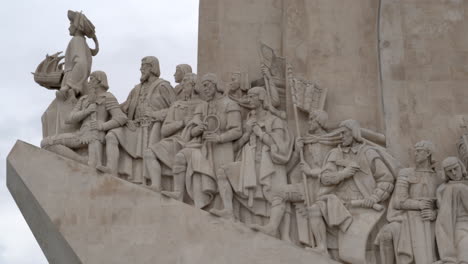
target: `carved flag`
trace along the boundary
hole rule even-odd
[[[300,109],[307,112],[310,112],[314,110],[323,110],[327,93],[327,89],[319,87],[313,82],[293,77],[291,81],[292,97],[293,103]]]

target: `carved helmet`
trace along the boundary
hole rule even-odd
[[[101,86],[101,87],[105,88],[106,92],[109,88],[109,87],[106,73],[102,71],[94,71],[89,75],[95,77],[99,82]]]

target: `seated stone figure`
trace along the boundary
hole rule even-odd
[[[442,166],[445,182],[437,190],[437,200],[439,211],[435,225],[435,232],[438,249],[441,260],[439,263],[449,264],[453,264],[457,263],[464,264],[468,263],[468,178],[466,170],[462,162],[457,157],[448,157],[442,162]]]
[[[436,194],[436,190],[441,181],[434,168],[435,161],[433,159],[435,148],[431,142],[422,140],[415,145],[415,167],[402,169],[400,170],[395,189],[389,207],[387,218],[390,223],[383,227],[380,231],[376,239],[376,244],[380,246],[381,256],[381,260],[383,264],[401,263],[431,263],[436,260],[435,247],[435,239],[434,226],[437,213],[435,205]]]
[[[386,159],[377,149],[366,144],[361,136],[359,123],[354,120],[347,120],[340,123],[342,131],[342,143],[328,153],[325,159],[320,178],[319,194],[317,200],[308,210],[317,246],[316,250],[325,254],[330,250],[333,258],[349,263],[366,263],[366,252],[368,239],[375,226],[383,215],[383,203],[389,198],[394,186],[395,177]]]
[[[89,94],[81,97],[74,107],[68,118],[67,122],[72,123],[81,123],[80,131],[72,133],[64,133],[53,137],[45,138],[41,144],[42,147],[64,156],[89,165],[95,167],[101,164],[102,153],[105,135],[108,130],[122,126],[126,123],[127,117],[122,111],[116,99],[111,93],[106,91],[109,89],[106,73],[99,71],[91,73],[88,87]],[[77,153],[74,150],[88,146],[88,158]]]
[[[118,173],[122,175],[127,176],[127,180],[139,184],[143,184],[143,152],[151,145],[160,141],[161,137],[161,125],[165,118],[169,107],[175,100],[174,90],[169,83],[160,77],[160,73],[159,60],[153,56],[147,56],[142,59],[140,71],[141,71],[140,84],[136,85],[131,91],[127,99],[121,106],[122,110],[127,114],[128,119],[127,126],[117,128],[110,131],[106,136],[106,151],[107,161],[105,166],[96,167],[101,171],[117,175]]]
[[[186,73],[180,85],[179,100],[173,103],[169,109],[165,120],[161,129],[161,134],[164,139],[157,143],[149,146],[144,154],[145,168],[147,171],[146,175],[150,177],[151,181],[150,188],[157,191],[161,191],[161,181],[163,167],[170,171],[172,176],[172,171],[174,163],[174,157],[183,147],[185,143],[190,139],[184,129],[193,117],[196,108],[202,101],[199,97],[199,91],[196,90],[197,79],[197,75],[193,73]]]
[[[290,206],[281,194],[283,187],[287,185],[287,178],[286,165],[292,154],[293,141],[289,133],[287,126],[284,121],[271,113],[268,108],[267,94],[264,87],[252,87],[247,94],[249,102],[253,109],[248,115],[244,132],[237,144],[241,146],[240,161],[232,164],[226,164],[217,172],[219,191],[225,207],[221,210],[213,208],[210,212],[223,217],[233,218],[233,198],[238,202],[243,212],[235,216],[254,229],[272,236],[280,235],[283,240],[289,240],[290,212]],[[239,215],[248,215],[249,221]],[[257,217],[260,221],[251,221]]]
[[[194,202],[195,207],[200,208],[204,208],[210,205],[217,191],[217,176],[215,172],[223,165],[234,161],[234,155],[233,142],[242,136],[240,108],[238,104],[227,97],[223,95],[223,91],[218,84],[218,80],[216,75],[212,73],[208,73],[202,77],[201,82],[202,86],[201,91],[207,101],[199,104],[195,111],[193,119],[188,123],[186,128],[191,138],[184,148],[176,154],[173,165],[174,185],[174,191],[164,191],[161,193],[183,202],[185,193],[187,193],[189,198]]]

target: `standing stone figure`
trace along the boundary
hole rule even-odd
[[[267,91],[262,87],[253,87],[248,92],[249,102],[253,109],[249,114],[245,126],[245,131],[238,143],[242,147],[239,173],[234,174],[226,172],[226,166],[218,171],[218,182],[220,193],[224,206],[224,210],[210,210],[214,214],[222,216],[233,214],[233,188],[236,195],[236,199],[240,204],[244,212],[250,214],[252,220],[256,216],[260,216],[267,220],[266,223],[248,223],[253,229],[258,230],[272,236],[276,236],[279,232],[283,240],[289,240],[290,212],[290,204],[286,200],[281,191],[287,184],[286,164],[290,159],[292,152],[293,141],[290,136],[285,122],[271,113],[268,109]]]
[[[58,98],[64,99],[70,96],[73,98],[79,95],[86,93],[86,88],[87,80],[90,74],[92,62],[92,56],[96,56],[99,50],[99,46],[95,31],[95,27],[83,13],[69,10],[68,13],[68,18],[70,22],[69,32],[72,37],[65,52],[65,61],[64,74],[61,87],[57,94]],[[89,38],[92,38],[95,44],[95,49],[90,49],[86,42],[85,36]]]
[[[121,106],[128,118],[127,126],[111,130],[106,136],[106,149],[107,161],[106,166],[98,166],[99,170],[113,174],[121,173],[125,175],[133,175],[134,178],[129,179],[136,183],[143,183],[142,167],[138,172],[131,160],[141,160],[144,152],[148,146],[159,142],[161,138],[161,124],[164,120],[168,109],[175,99],[174,91],[170,84],[160,77],[160,70],[158,58],[151,56],[143,57],[140,70],[141,74],[140,83],[133,88],[127,99]],[[119,158],[119,148],[123,156]]]
[[[192,121],[186,125],[192,139],[180,152],[176,154],[173,167],[174,183],[174,192],[163,191],[162,193],[178,200],[183,201],[185,190],[189,197],[197,208],[204,208],[210,204],[214,197],[216,191],[216,187],[217,176],[215,172],[223,165],[234,161],[234,156],[233,141],[241,137],[242,131],[240,108],[238,104],[227,97],[223,95],[223,90],[219,87],[217,76],[211,72],[203,76],[201,80],[202,87],[201,89],[207,101],[199,104],[195,111]]]
[[[184,78],[187,73],[192,73],[192,69],[190,65],[186,64],[181,64],[176,66],[176,72],[174,73],[174,77],[175,81],[177,84],[174,88],[175,95],[177,100],[183,99],[181,94],[184,89],[182,83],[182,82]]]
[[[448,157],[442,162],[442,166],[445,182],[437,190],[437,201],[439,209],[439,213],[436,220],[435,229],[436,237],[439,253],[441,259],[440,263],[455,264],[464,264],[468,263],[468,178],[466,170],[462,162],[457,157]]]
[[[122,126],[126,123],[127,117],[122,111],[115,97],[107,91],[109,87],[106,74],[101,71],[96,71],[91,74],[89,82],[89,93],[79,99],[69,116],[67,122],[81,124],[79,131],[72,133],[64,133],[59,135],[44,139],[41,144],[44,148],[93,167],[101,165],[101,161],[105,134],[108,130]],[[88,158],[73,151],[88,146]]]
[[[342,131],[342,144],[331,150],[325,159],[323,169],[320,178],[320,188],[317,202],[309,208],[309,215],[313,228],[318,251],[327,254],[330,248],[333,257],[349,263],[366,263],[366,248],[368,236],[383,214],[382,205],[390,196],[394,186],[394,176],[391,169],[383,156],[377,149],[367,145],[361,136],[359,123],[354,120],[342,121],[339,127]]]
[[[146,175],[150,177],[152,183],[150,188],[157,191],[161,191],[161,182],[163,169],[169,170],[171,175],[174,163],[174,156],[182,149],[184,145],[190,138],[188,134],[184,129],[190,122],[193,117],[196,107],[203,101],[198,97],[199,93],[196,88],[197,86],[197,75],[193,73],[187,73],[180,84],[181,90],[179,94],[180,99],[173,103],[169,109],[165,120],[161,129],[161,134],[164,139],[157,143],[149,146],[144,155],[145,163]]]
[[[406,168],[400,170],[395,189],[390,205],[387,218],[391,222],[381,229],[376,239],[377,244],[380,246],[382,263],[386,264],[395,262],[396,255],[396,263],[417,263],[415,264],[431,263],[436,260],[435,249],[435,242],[434,223],[437,214],[435,204],[437,187],[440,183],[440,179],[435,170],[433,157],[435,149],[431,142],[422,140],[415,145],[415,160],[416,164],[415,168]]]

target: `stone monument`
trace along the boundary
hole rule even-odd
[[[463,50],[468,21],[460,10],[468,8],[464,1],[422,1],[357,0],[348,9],[339,0],[260,0],[256,1],[200,0],[200,21],[198,75],[189,64],[178,64],[174,75],[176,88],[160,77],[160,62],[156,56],[142,57],[140,82],[129,93],[128,99],[120,104],[110,92],[106,73],[93,69],[92,60],[99,48],[94,26],[83,13],[69,11],[71,41],[63,58],[59,52],[45,58],[34,74],[35,81],[45,88],[58,90],[57,97],[43,115],[43,140],[40,148],[18,141],[7,158],[7,185],[50,263],[343,263],[362,264],[413,263],[417,264],[468,263],[468,188],[466,168],[468,157],[468,133],[462,132],[468,108],[464,94],[466,57]],[[95,50],[86,46],[85,36],[95,41]],[[435,161],[447,156],[440,165]]]

